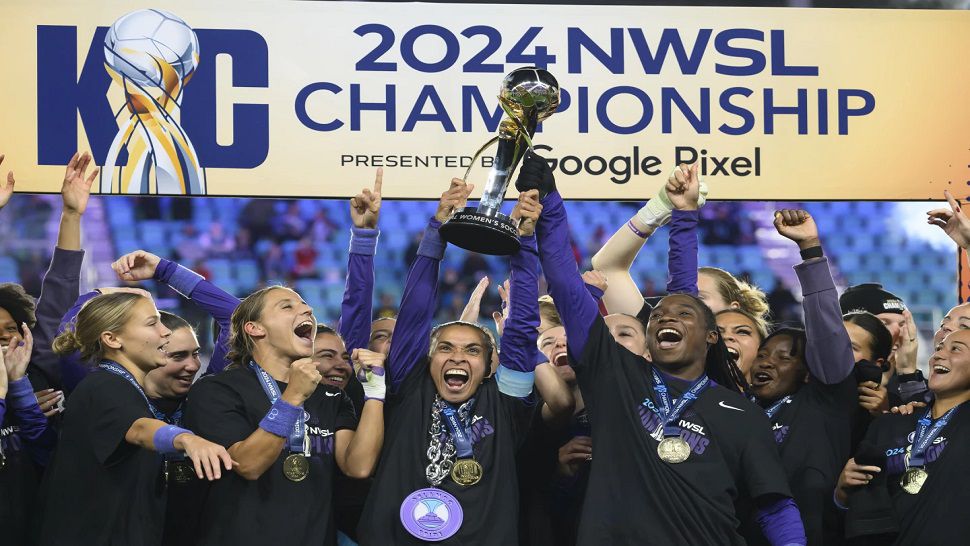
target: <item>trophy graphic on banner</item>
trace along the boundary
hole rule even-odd
[[[102,170],[101,193],[201,195],[206,193],[205,175],[192,144],[176,117],[176,110],[180,109],[181,93],[199,64],[199,44],[195,32],[179,17],[159,9],[144,9],[122,16],[108,29],[104,46],[106,70],[125,93],[125,106],[117,114],[125,118],[110,148]],[[126,165],[116,165],[123,150],[127,152]]]
[[[553,75],[545,70],[533,67],[515,69],[504,78],[498,99],[505,115],[499,125],[498,134],[487,142],[477,151],[463,177],[465,181],[476,161],[487,148],[497,143],[497,148],[492,166],[478,207],[465,209],[454,214],[439,230],[444,240],[465,249],[483,254],[508,255],[517,251],[520,246],[517,223],[499,211],[507,188],[524,153],[532,148],[532,139],[538,123],[550,117],[558,109],[560,92],[559,84]]]

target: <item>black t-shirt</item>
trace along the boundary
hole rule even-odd
[[[223,545],[308,544],[332,544],[336,541],[333,517],[332,485],[335,471],[334,446],[336,431],[344,429],[355,429],[357,421],[350,399],[336,387],[320,385],[303,405],[309,429],[311,451],[309,476],[301,482],[292,482],[283,475],[282,461],[290,452],[287,442],[276,460],[257,480],[249,481],[233,472],[223,472],[222,478],[210,485],[202,513],[198,543]],[[185,426],[200,436],[229,448],[252,435],[272,405],[255,373],[248,368],[235,367],[216,375],[201,378],[191,389],[184,417]],[[285,391],[286,384],[277,382],[281,393]]]
[[[892,511],[891,524],[899,530],[894,544],[927,546],[965,544],[970,536],[970,519],[961,512],[970,504],[970,474],[967,470],[967,462],[970,458],[970,403],[965,403],[927,450],[925,468],[929,476],[919,494],[911,495],[902,490],[899,481],[905,469],[905,449],[911,445],[918,420],[923,414],[923,409],[910,416],[884,415],[875,420],[870,427],[864,442],[873,446],[886,457],[878,466],[882,469],[868,485],[849,494],[849,524],[865,520],[871,515],[880,513],[884,508],[877,500],[887,497]]]
[[[451,538],[437,543],[454,545],[517,544],[518,494],[516,464],[516,451],[527,431],[534,406],[526,401],[500,393],[494,380],[487,379],[478,389],[472,414],[471,435],[475,459],[483,468],[482,478],[477,484],[465,487],[454,483],[448,475],[438,487],[454,496],[462,506],[463,521],[459,530]],[[385,439],[381,462],[364,509],[358,531],[361,546],[378,546],[425,543],[409,533],[400,522],[401,503],[414,491],[431,487],[426,478],[427,454],[431,416],[436,390],[425,358],[414,367],[401,385],[397,394],[389,397],[385,409]]]
[[[125,436],[134,422],[141,418],[153,418],[144,397],[125,378],[103,370],[96,370],[83,379],[67,401],[60,439],[44,478],[42,508],[41,545],[76,544],[80,540],[87,544],[158,545],[161,541],[167,489],[162,479],[160,454],[142,449],[125,441]]]
[[[591,420],[594,456],[579,531],[579,544],[595,545],[610,544],[744,544],[737,531],[741,519],[736,513],[736,503],[768,495],[791,496],[765,412],[737,392],[718,385],[705,389],[676,423],[682,437],[692,448],[690,459],[678,464],[665,463],[657,454],[658,440],[650,436],[660,425],[659,417],[641,404],[645,397],[655,400],[651,377],[651,365],[645,359],[628,351],[614,340],[601,317],[595,318],[581,359],[571,354]],[[682,395],[680,384],[667,382],[673,399]]]
[[[846,460],[850,457],[851,417],[858,404],[857,382],[852,374],[838,384],[827,385],[812,379],[798,390],[770,419],[772,430],[793,495],[801,514],[809,544],[827,545],[841,543],[842,537],[841,514],[832,503],[832,494]],[[751,544],[768,544],[759,527],[752,520],[744,534]],[[767,408],[773,404],[762,404]]]
[[[36,537],[31,536],[28,525],[34,515],[41,474],[43,469],[30,454],[31,446],[27,445],[19,433],[19,422],[12,407],[8,405],[0,430],[0,449],[5,459],[0,469],[0,525],[3,540],[9,540],[11,544],[32,544]],[[47,388],[46,377],[31,365],[28,369],[27,376],[35,392]]]

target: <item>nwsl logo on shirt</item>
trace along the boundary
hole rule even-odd
[[[472,420],[471,429],[469,436],[473,445],[478,443],[484,438],[490,435],[494,434],[494,428],[484,416],[475,415]],[[439,437],[442,442],[447,440],[447,432],[442,432]]]
[[[676,426],[672,425],[674,429],[679,429],[679,436],[691,446],[693,453],[700,455],[704,453],[710,441],[706,436],[705,426],[693,422],[687,419],[680,419]],[[638,404],[637,408],[643,428],[655,439],[660,441],[656,434],[661,428],[662,423],[658,415],[642,405]],[[692,416],[693,412],[689,411],[685,413],[685,417]]]
[[[311,453],[319,455],[333,455],[334,451],[334,433],[328,429],[321,428],[313,425],[308,425],[308,432],[310,444]]]

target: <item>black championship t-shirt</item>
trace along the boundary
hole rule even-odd
[[[718,385],[707,388],[676,422],[681,437],[693,448],[686,462],[672,464],[662,461],[657,454],[658,439],[652,436],[661,424],[659,417],[641,403],[648,396],[655,401],[650,363],[616,343],[601,317],[596,316],[581,359],[571,355],[591,420],[594,456],[580,526],[578,543],[586,545],[655,544],[745,544],[737,530],[741,520],[736,514],[736,503],[766,495],[791,496],[765,412],[736,392]],[[674,400],[682,394],[678,385],[668,381],[668,387]]]
[[[141,418],[153,418],[144,397],[125,378],[104,370],[95,370],[81,381],[67,401],[59,443],[44,478],[42,512],[41,545],[79,544],[156,545],[161,543],[167,489],[162,479],[162,460],[159,454],[125,442],[125,436],[134,422]]]
[[[478,389],[472,414],[471,437],[475,459],[483,467],[483,475],[477,484],[465,487],[454,483],[448,475],[438,487],[454,496],[460,504],[463,512],[463,521],[455,535],[437,544],[462,545],[517,545],[518,495],[516,464],[516,451],[527,431],[534,406],[522,400],[500,393],[496,382],[488,378]],[[401,505],[412,492],[431,487],[426,478],[431,412],[436,393],[434,383],[428,372],[428,360],[423,358],[410,372],[396,395],[389,396],[385,411],[385,438],[381,461],[357,531],[361,546],[379,546],[426,543],[412,536],[404,527],[400,518]]]
[[[918,494],[914,495],[904,492],[900,485],[900,478],[904,471],[906,449],[911,445],[918,420],[924,414],[922,408],[911,416],[885,415],[875,420],[870,427],[864,442],[875,446],[886,458],[877,465],[882,468],[869,485],[850,493],[848,520],[864,520],[871,515],[879,515],[883,509],[879,502],[871,502],[888,493],[892,514],[892,520],[899,532],[894,544],[927,546],[965,544],[970,540],[970,520],[965,511],[970,502],[970,474],[966,465],[970,457],[970,402],[963,405],[927,450],[925,468],[929,477]]]
[[[770,420],[772,430],[794,498],[801,514],[809,544],[827,545],[841,543],[843,537],[840,512],[832,503],[832,494],[846,460],[850,457],[851,418],[857,406],[857,382],[852,374],[843,381],[830,386],[812,379],[798,390],[787,403],[783,404]],[[757,524],[751,521],[745,534],[750,544],[768,544]]]
[[[284,476],[282,461],[290,453],[287,441],[276,460],[257,480],[249,481],[233,472],[224,472],[221,479],[211,484],[202,513],[198,543],[218,545],[318,544],[335,544],[335,528],[333,520],[333,481],[336,470],[334,456],[335,433],[339,430],[356,428],[357,421],[350,399],[336,387],[320,385],[303,405],[307,418],[311,451],[309,476],[300,482],[292,482]],[[219,374],[202,378],[191,388],[184,418],[185,426],[200,436],[229,448],[252,435],[272,405],[255,373],[248,368],[234,367]],[[287,384],[278,382],[280,392],[284,392]]]
[[[36,538],[29,531],[29,523],[35,516],[35,508],[42,469],[31,455],[32,446],[28,445],[20,435],[20,424],[8,399],[8,406],[0,430],[0,450],[3,456],[0,465],[0,529],[2,529],[2,542],[7,540],[11,544],[32,544]],[[35,392],[49,387],[45,376],[35,366],[29,366],[27,376]]]

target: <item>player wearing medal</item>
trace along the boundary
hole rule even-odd
[[[952,328],[938,343],[929,363],[930,375],[928,385],[934,399],[930,405],[909,415],[882,415],[871,424],[856,456],[848,461],[840,478],[834,500],[848,509],[846,524],[847,537],[861,543],[884,544],[961,544],[970,536],[970,518],[953,516],[967,503],[966,461],[970,454],[970,374],[970,331]],[[945,191],[949,208],[934,209],[928,213],[928,222],[941,228],[963,249],[970,248],[970,222],[958,201]]]
[[[64,419],[60,439],[45,477],[40,544],[62,544],[76,542],[80,536],[86,542],[98,544],[160,544],[165,513],[166,491],[161,458],[182,451],[192,460],[195,476],[212,480],[222,477],[222,469],[231,469],[233,462],[225,449],[185,429],[163,422],[161,413],[148,399],[144,390],[146,374],[166,364],[166,353],[171,331],[163,325],[152,300],[137,294],[116,293],[97,296],[81,308],[74,326],[54,339],[53,348],[59,354],[80,351],[84,361],[99,362],[98,369],[85,377],[71,395]],[[96,491],[96,502],[79,502],[90,497]]]
[[[840,478],[835,501],[848,508],[846,527],[848,537],[864,544],[962,544],[970,534],[970,519],[963,517],[953,517],[954,510],[959,510],[967,502],[966,461],[970,454],[970,371],[970,330],[958,330],[948,335],[938,346],[931,358],[929,386],[935,398],[929,407],[915,411],[910,415],[882,415],[871,424],[858,454],[848,462]]]
[[[240,303],[232,315],[229,357],[233,364],[224,372],[201,380],[191,389],[184,422],[212,435],[214,440],[227,447],[240,466],[222,481],[211,488],[203,510],[199,544],[335,543],[332,490],[335,463],[348,476],[364,478],[374,470],[384,433],[382,409],[384,396],[383,356],[363,349],[354,351],[353,358],[366,398],[358,424],[350,398],[335,386],[321,383],[322,377],[312,357],[317,326],[311,310],[295,291],[277,285],[254,292]],[[343,342],[334,335],[337,355],[344,354]]]
[[[591,473],[579,530],[579,544],[743,544],[735,504],[745,501],[755,504],[765,533],[773,544],[805,544],[804,532],[763,411],[737,392],[741,372],[730,362],[711,309],[691,294],[665,296],[651,313],[645,338],[652,362],[615,341],[584,286],[568,247],[569,230],[562,200],[555,188],[552,172],[541,157],[527,157],[525,161],[542,162],[544,175],[533,181],[545,195],[544,209],[537,228],[543,270],[566,329],[568,349],[591,417],[593,447]],[[698,181],[692,175],[679,184],[671,198],[677,209],[674,214],[697,218]],[[696,255],[696,237],[683,252]]]
[[[849,336],[843,323],[836,289],[819,241],[817,228],[812,217],[802,210],[783,210],[775,213],[774,225],[779,233],[797,244],[804,261],[794,267],[802,288],[805,329],[783,328],[771,334],[761,345],[750,371],[750,390],[756,402],[768,416],[794,498],[800,510],[809,544],[833,544],[840,541],[840,517],[830,501],[832,487],[836,482],[843,462],[849,455],[850,418],[856,406],[857,386],[853,373],[855,361]],[[749,543],[757,544],[764,541],[758,529],[747,528],[746,533]]]
[[[451,322],[430,330],[436,303],[438,269],[445,247],[437,228],[463,205],[473,187],[455,178],[441,199],[409,271],[389,357],[390,397],[387,408],[389,437],[357,532],[362,546],[417,544],[433,541],[450,544],[517,544],[518,502],[515,453],[525,435],[529,420],[534,410],[528,399],[533,385],[538,319],[538,260],[532,229],[540,208],[534,192],[521,195],[512,216],[523,218],[519,226],[522,248],[511,257],[509,316],[504,325],[498,371],[488,378],[494,344],[488,331],[475,323]]]

